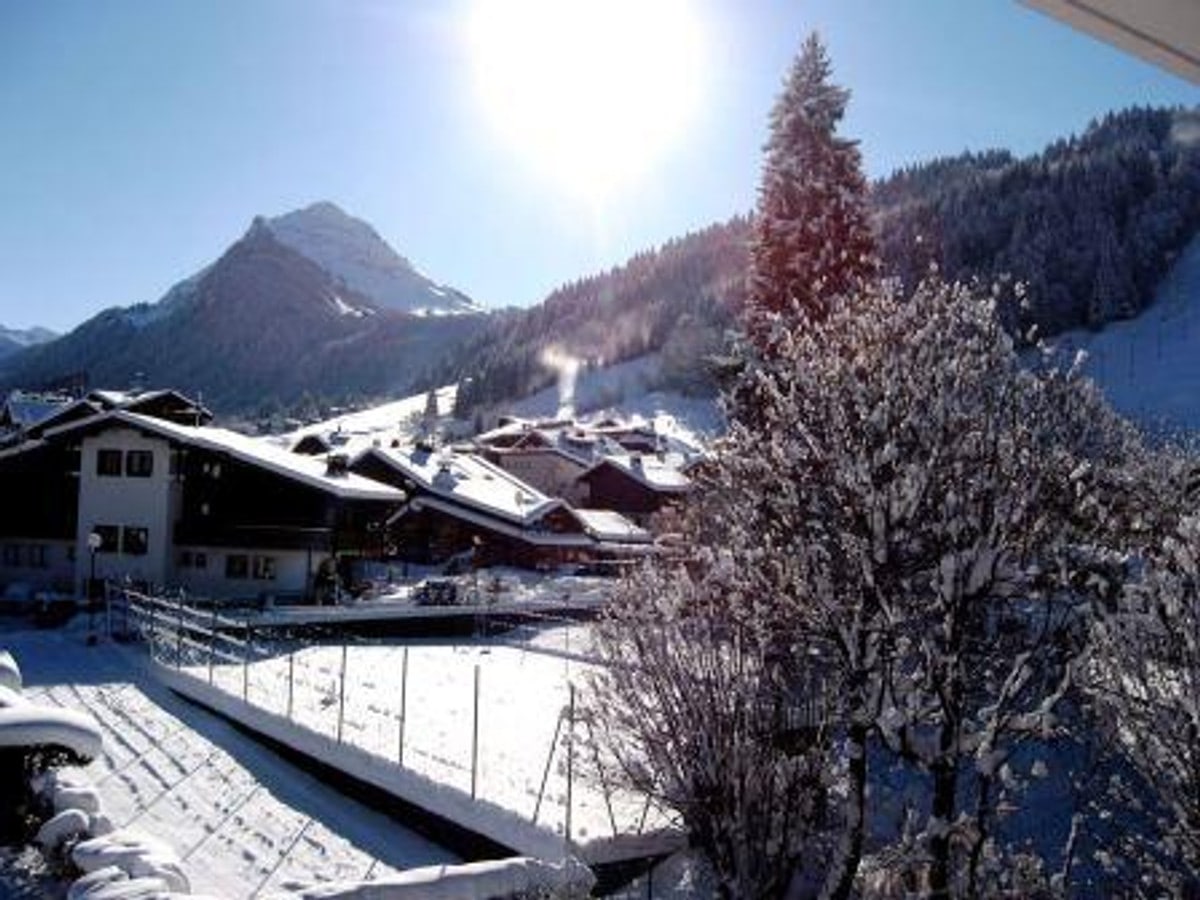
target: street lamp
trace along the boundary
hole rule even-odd
[[[87,590],[87,596],[89,616],[89,634],[88,643],[93,646],[97,641],[95,630],[95,598],[94,594],[96,561],[96,555],[104,541],[99,533],[93,531],[88,534],[87,545],[90,552],[90,572]]]

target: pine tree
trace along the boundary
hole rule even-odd
[[[756,217],[749,304],[752,329],[762,335],[774,314],[824,316],[830,298],[851,292],[857,284],[876,273],[875,246],[866,211],[866,186],[856,142],[837,136],[836,129],[844,114],[850,92],[830,82],[831,67],[823,45],[815,34],[808,36],[772,112]]]

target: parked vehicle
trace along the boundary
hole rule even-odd
[[[417,589],[414,594],[414,600],[418,606],[443,606],[456,605],[459,600],[457,584],[452,578],[428,578]]]

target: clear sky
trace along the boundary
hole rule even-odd
[[[627,18],[587,26],[595,46],[570,46],[548,64],[533,52],[537,28],[480,15],[477,0],[0,0],[0,324],[68,329],[107,306],[156,300],[175,282],[216,258],[259,214],[276,215],[323,198],[366,220],[420,269],[491,307],[538,302],[556,285],[620,263],[637,251],[753,207],[768,111],[802,35],[815,27],[827,41],[837,80],[854,92],[843,132],[860,139],[869,176],[938,155],[1000,146],[1025,154],[1127,104],[1200,103],[1196,87],[1007,0],[662,0],[687,22],[688,57],[679,57],[657,20],[641,30],[628,10],[649,9],[657,0],[620,4]],[[559,121],[546,104],[521,117],[488,87],[504,75],[481,66],[480,27],[512,60],[533,60],[523,83],[582,91],[580,104],[610,126],[589,144],[597,160],[625,160],[602,190],[571,190],[549,153],[534,151],[538,116]],[[605,86],[628,79],[646,45],[663,49],[638,118],[603,109]],[[686,115],[666,114],[676,92]]]

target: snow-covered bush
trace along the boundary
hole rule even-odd
[[[46,813],[53,812],[45,803],[35,788],[37,780],[51,770],[64,766],[87,764],[99,754],[101,738],[98,727],[91,717],[74,711],[40,706],[25,701],[0,705],[0,796],[5,800],[0,806],[0,843],[9,844],[23,842],[31,836]]]

